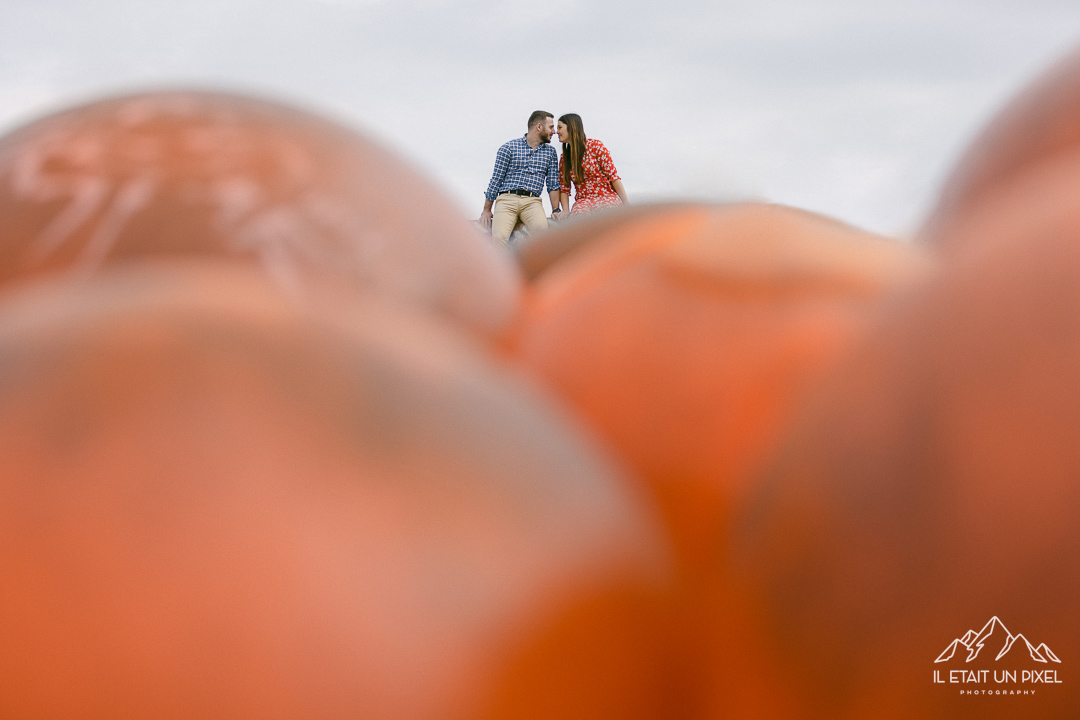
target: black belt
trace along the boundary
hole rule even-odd
[[[533,197],[539,197],[539,194],[523,189],[518,188],[512,190],[504,191],[498,194],[512,194],[520,196]]]

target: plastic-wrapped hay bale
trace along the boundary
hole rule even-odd
[[[112,717],[311,718],[652,718],[666,705],[664,640],[656,609],[668,563],[649,515],[612,468],[543,397],[444,326],[371,299],[348,321],[329,320],[297,310],[253,270],[173,264],[103,272],[85,283],[36,283],[0,303],[0,566],[0,714],[7,718]]]
[[[280,286],[301,300],[364,289],[442,313],[484,334],[498,333],[516,310],[520,282],[510,263],[492,249],[440,192],[397,157],[357,133],[307,112],[263,100],[210,92],[157,92],[107,99],[71,108],[31,123],[0,140],[0,284],[52,270],[87,275],[105,264],[123,260],[212,256],[258,265]]]
[[[962,234],[950,232],[949,225],[981,203],[997,204],[999,195],[1011,193],[1010,185],[1032,171],[1038,172],[1042,166],[1062,161],[1069,162],[1069,157],[1080,152],[1080,50],[1077,50],[1046,72],[1000,111],[974,141],[948,179],[937,204],[921,234],[923,240],[943,249],[952,249]]]
[[[514,349],[518,361],[568,401],[609,445],[626,458],[660,508],[680,563],[680,617],[683,635],[683,680],[690,705],[703,717],[783,716],[792,708],[756,652],[724,587],[723,540],[752,486],[755,474],[769,462],[793,415],[830,366],[850,347],[888,295],[927,276],[933,265],[913,246],[866,233],[817,215],[782,206],[751,204],[638,207],[553,231],[520,252],[526,276],[531,278]]]
[[[694,564],[711,557],[713,540],[733,500],[766,457],[792,411],[818,376],[862,328],[869,311],[890,290],[922,276],[929,265],[922,253],[905,244],[868,234],[824,217],[782,206],[748,204],[727,206],[690,205],[637,208],[553,231],[522,252],[527,276],[532,276],[513,351],[519,362],[566,399],[631,463],[666,509],[669,527],[684,558]]]
[[[1073,718],[1080,698],[1068,667],[1080,654],[1080,625],[1074,609],[1080,586],[1080,374],[1080,160],[1035,169],[993,203],[978,203],[952,222],[946,244],[956,250],[947,272],[877,329],[840,368],[800,424],[744,523],[735,563],[747,607],[758,608],[758,644],[772,652],[780,679],[804,693],[814,718]]]

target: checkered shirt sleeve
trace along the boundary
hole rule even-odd
[[[560,190],[558,152],[550,145],[541,146],[546,149],[548,157],[547,168],[547,175],[545,181],[548,192],[555,192]]]

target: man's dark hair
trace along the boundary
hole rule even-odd
[[[530,115],[527,128],[531,130],[532,127],[538,123],[542,123],[547,118],[552,118],[554,117],[552,113],[540,110],[536,110]]]

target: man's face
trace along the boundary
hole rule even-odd
[[[553,118],[549,117],[540,125],[540,131],[539,135],[541,143],[549,143],[552,135],[554,132],[554,123]]]

